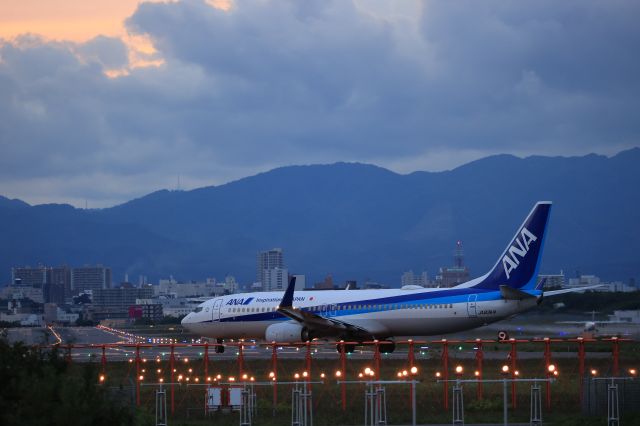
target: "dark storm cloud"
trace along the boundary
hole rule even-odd
[[[103,205],[161,188],[174,186],[178,175],[187,186],[217,183],[279,165],[346,160],[372,162],[404,171],[447,167],[490,153],[582,154],[592,151],[608,153],[638,144],[639,70],[640,28],[634,23],[640,4],[633,1],[447,2],[401,3],[330,1],[239,1],[226,13],[199,0],[171,3],[143,3],[126,23],[130,32],[150,37],[164,62],[160,67],[130,68],[127,75],[108,79],[104,73],[127,65],[128,51],[120,40],[100,36],[84,44],[46,42],[32,36],[0,44],[0,193],[27,198],[76,201],[86,198]]]

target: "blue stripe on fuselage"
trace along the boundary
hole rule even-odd
[[[342,308],[351,305],[360,305],[377,307],[382,305],[399,304],[417,305],[422,304],[443,304],[466,303],[469,295],[477,295],[476,302],[481,302],[501,300],[502,296],[499,291],[470,288],[453,289],[408,294],[372,299],[335,303],[327,303],[300,308],[300,309],[330,318],[348,316],[381,311],[375,308],[347,309]],[[289,320],[289,318],[277,312],[271,311],[269,312],[243,313],[236,313],[237,315],[221,318],[219,322],[258,321],[272,321]],[[340,309],[330,309],[331,315],[327,315],[327,312],[318,312],[319,306],[338,307]],[[526,291],[535,296],[540,296],[542,291]]]

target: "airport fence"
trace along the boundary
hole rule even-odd
[[[422,424],[451,422],[455,379],[464,379],[461,394],[465,403],[465,421],[471,423],[502,422],[503,387],[499,380],[509,377],[508,402],[512,421],[529,422],[532,385],[523,379],[541,378],[542,408],[547,419],[561,419],[567,415],[605,416],[607,403],[606,382],[602,378],[626,378],[621,388],[622,416],[633,416],[640,410],[637,375],[640,352],[639,342],[615,337],[607,339],[574,339],[441,340],[396,342],[396,351],[385,354],[382,342],[366,342],[351,354],[346,351],[355,342],[340,342],[337,346],[321,342],[293,344],[238,342],[225,344],[225,353],[219,353],[217,344],[135,343],[92,345],[58,345],[60,354],[73,364],[94,363],[99,383],[151,413],[156,407],[157,390],[164,389],[169,420],[191,425],[215,419],[216,424],[238,424],[243,406],[241,395],[251,395],[253,403],[251,420],[256,424],[285,424],[291,422],[292,396],[297,384],[306,382],[312,395],[314,424],[362,424],[371,383],[389,381],[401,383],[384,389],[388,424],[412,424],[412,400],[416,401],[417,423]]]

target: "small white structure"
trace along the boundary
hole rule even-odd
[[[613,315],[610,315],[610,321],[628,322],[634,324],[640,324],[640,310],[616,310]]]

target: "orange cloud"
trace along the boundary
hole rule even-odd
[[[19,1],[0,1],[0,38],[13,39],[21,34],[29,33],[41,35],[45,40],[63,40],[77,42],[85,42],[99,35],[109,36],[122,38],[130,50],[130,67],[159,66],[164,62],[155,56],[156,51],[151,41],[147,37],[129,35],[124,26],[125,19],[133,14],[142,0],[21,0]],[[223,10],[229,10],[232,5],[232,0],[206,0],[207,4]],[[116,77],[127,74],[127,70],[109,70],[105,73],[110,77]]]
[[[139,4],[144,1],[138,0],[22,0],[18,1],[0,1],[0,37],[11,38],[24,33],[36,33],[50,39],[60,39],[79,42],[88,40],[98,35],[120,36],[126,33],[123,23],[125,19],[134,13]],[[222,10],[229,10],[232,5],[232,0],[206,0],[207,4]],[[159,0],[146,0],[155,2]]]

